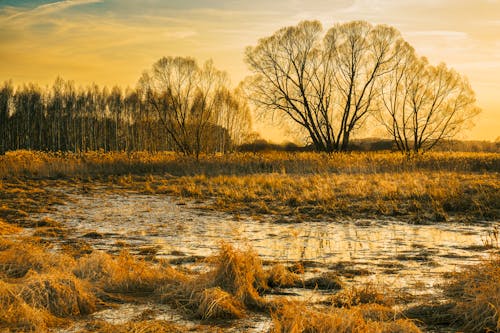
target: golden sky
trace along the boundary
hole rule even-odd
[[[0,0],[0,81],[12,79],[16,85],[25,82],[51,83],[59,75],[80,84],[97,83],[103,85],[134,86],[142,71],[149,68],[159,57],[169,55],[191,56],[203,61],[212,58],[217,67],[229,73],[235,86],[248,73],[243,58],[244,47],[256,44],[258,39],[269,35],[281,27],[296,24],[303,19],[319,19],[327,30],[334,23],[355,20],[366,20],[374,24],[383,23],[395,26],[417,51],[435,64],[443,61],[468,77],[477,95],[478,104],[484,110],[475,122],[476,126],[463,137],[467,139],[495,140],[500,134],[500,0],[251,0],[62,0],[58,1],[36,0]],[[265,137],[280,141],[280,136],[263,133]]]

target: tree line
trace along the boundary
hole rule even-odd
[[[252,73],[237,89],[231,91],[227,74],[219,70],[209,61],[200,66],[193,58],[163,57],[141,76],[135,89],[103,88],[96,85],[76,88],[73,82],[59,79],[50,87],[41,88],[33,83],[14,88],[11,82],[4,83],[0,90],[0,153],[15,149],[58,150],[64,151],[111,150],[129,151],[140,150],[172,150],[197,157],[202,153],[230,151],[251,137],[251,105],[263,115],[280,119],[296,128],[300,139],[320,151],[332,152],[348,150],[351,137],[362,130],[370,119],[383,126],[399,150],[409,153],[429,150],[444,139],[450,139],[466,127],[479,112],[473,91],[465,77],[443,64],[434,66],[418,55],[395,28],[384,25],[372,25],[361,20],[335,25],[325,32],[319,21],[304,21],[295,26],[285,27],[245,50],[245,60]]]
[[[204,83],[195,78],[190,71],[191,81],[179,76],[177,82],[154,82],[156,76],[165,78],[154,70],[166,62],[175,63],[178,71],[186,64],[194,71],[203,72],[191,58],[162,58],[153,66],[152,75],[145,73],[138,86],[134,89],[121,90],[118,86],[110,89],[96,85],[84,87],[76,87],[74,82],[58,78],[51,87],[41,87],[32,83],[16,87],[9,81],[0,86],[0,153],[10,150],[20,149],[79,152],[96,150],[113,151],[151,151],[172,150],[181,152],[187,155],[198,155],[203,152],[208,153],[229,151],[240,144],[251,128],[250,110],[238,89],[231,91],[221,81],[217,87],[207,87],[202,84],[212,85],[212,77],[203,77]],[[180,84],[190,84],[189,91],[176,91]],[[215,70],[209,62],[204,70]]]

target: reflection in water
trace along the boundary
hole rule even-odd
[[[256,221],[249,218],[234,219],[230,214],[192,209],[196,204],[180,206],[167,196],[108,193],[72,194],[73,202],[59,207],[51,213],[52,217],[75,229],[76,233],[81,235],[89,231],[95,231],[108,235],[102,239],[91,240],[97,248],[112,250],[115,242],[109,239],[124,241],[135,246],[159,246],[159,255],[170,257],[173,250],[187,255],[206,256],[216,252],[221,240],[241,246],[250,245],[264,260],[279,261],[291,261],[306,260],[315,262],[325,269],[339,262],[368,270],[375,273],[368,277],[357,277],[356,279],[378,279],[401,286],[418,284],[430,287],[439,280],[440,273],[454,270],[462,265],[476,261],[482,256],[477,252],[472,251],[467,247],[482,245],[482,238],[492,226],[449,224],[425,225],[412,225],[395,221],[372,221],[368,220],[339,223],[306,222],[298,224],[278,224],[271,221]]]

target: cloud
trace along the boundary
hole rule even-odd
[[[468,34],[464,32],[460,31],[442,30],[425,30],[421,31],[415,31],[409,32],[404,35],[409,36],[410,36],[430,38],[443,38],[456,40],[459,39],[465,39],[469,38]]]
[[[7,21],[13,20],[21,18],[42,16],[59,12],[67,9],[72,7],[102,2],[102,0],[63,0],[61,1],[54,2],[41,5],[29,10],[20,10],[6,17]]]

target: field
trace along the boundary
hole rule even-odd
[[[500,206],[500,153],[431,153],[410,157],[397,153],[356,153],[334,154],[300,153],[252,153],[202,156],[199,161],[168,153],[115,153],[93,152],[79,154],[14,151],[0,157],[0,331],[109,332],[435,332],[500,332],[500,269],[498,229]]]

